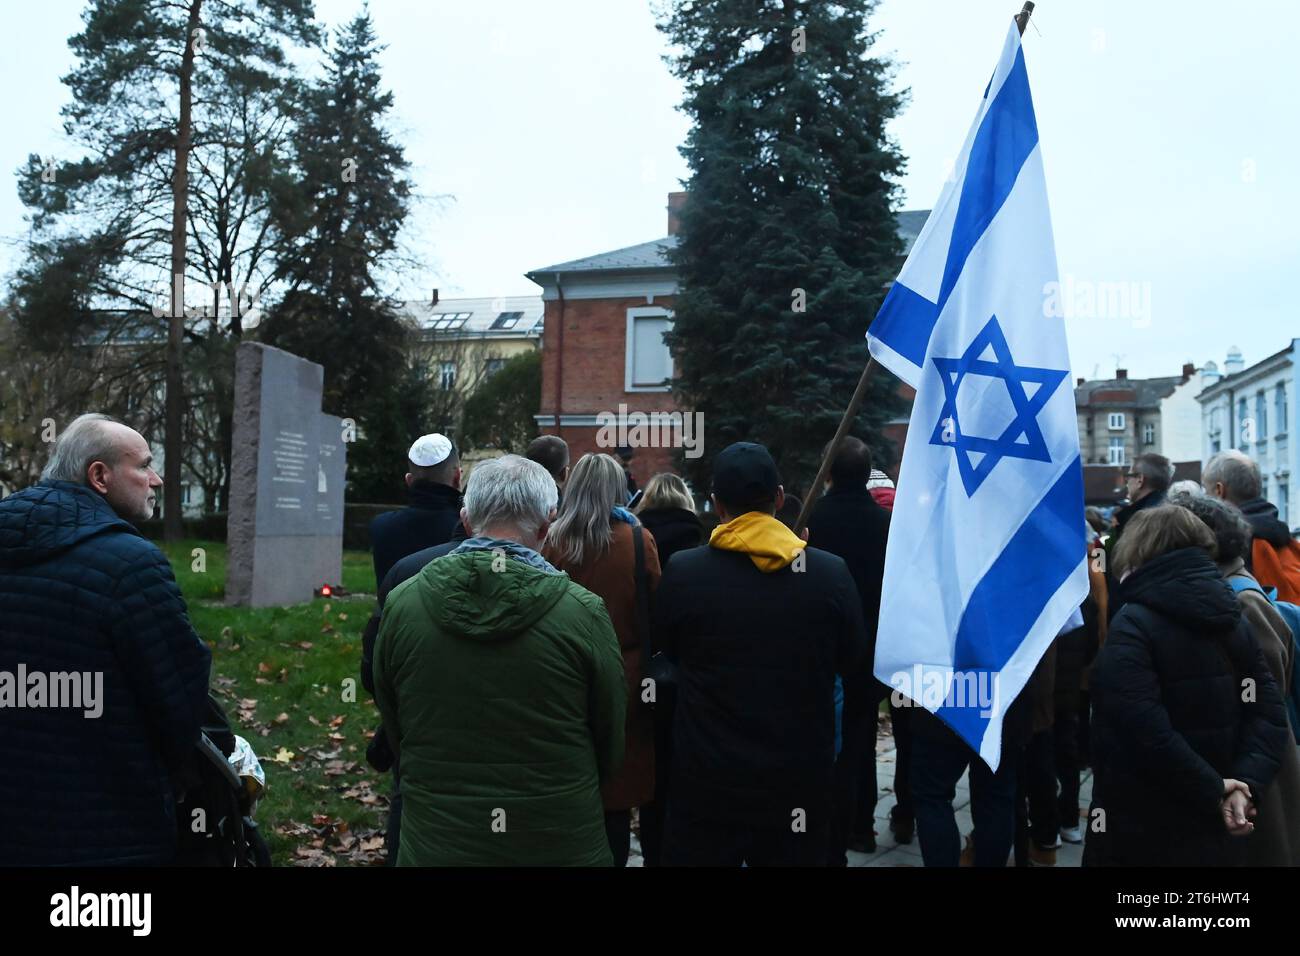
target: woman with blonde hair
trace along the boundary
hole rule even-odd
[[[702,546],[707,536],[695,509],[693,497],[685,481],[676,474],[665,472],[654,475],[647,483],[642,498],[634,510],[639,518],[656,540],[661,567],[666,567],[671,557],[678,552]],[[651,868],[660,865],[672,750],[673,697],[670,691],[659,695],[655,711],[655,784],[653,801],[640,807],[640,839],[644,865]]]
[[[1293,745],[1281,695],[1236,598],[1214,563],[1218,546],[1209,528],[1185,508],[1164,504],[1133,514],[1111,560],[1117,578],[1119,607],[1091,675],[1094,788],[1084,855],[1085,865],[1200,866],[1226,865],[1235,858],[1231,837],[1248,835],[1254,830],[1255,805],[1275,779],[1284,747]]]
[[[678,551],[702,545],[704,540],[703,527],[696,512],[692,495],[684,480],[676,474],[665,472],[654,475],[646,485],[642,498],[634,510],[645,527],[653,533],[658,547],[661,566],[665,566],[673,554]]]
[[[640,686],[644,669],[642,642],[648,628],[649,598],[658,584],[661,571],[655,539],[622,504],[626,499],[626,477],[621,464],[608,454],[586,454],[572,468],[559,511],[548,533],[542,552],[546,560],[603,600],[621,647],[628,696],[623,767],[602,787],[606,829],[616,866],[625,866],[630,848],[631,809],[650,802],[655,792],[654,723],[651,707],[642,700]],[[637,551],[641,558],[639,579]]]

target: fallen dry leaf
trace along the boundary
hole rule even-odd
[[[273,723],[276,725],[281,725],[288,722],[290,716],[286,713],[282,712],[274,718]]]
[[[294,752],[282,747],[277,751],[276,755],[272,758],[275,762],[287,764],[291,762],[295,756]]]

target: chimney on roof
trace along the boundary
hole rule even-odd
[[[1076,381],[1076,386],[1081,387],[1085,384],[1086,380],[1084,377],[1078,377]]]
[[[1127,380],[1128,373],[1127,369],[1116,369],[1116,380]]]
[[[1195,365],[1189,362],[1182,365],[1182,380],[1184,383],[1190,380],[1192,376],[1196,373]]]
[[[680,226],[679,214],[687,199],[687,193],[683,191],[668,193],[668,235],[673,236],[678,234]]]
[[[431,304],[430,302],[431,307],[437,306],[439,299],[439,291],[436,287],[432,291]]]
[[[1241,351],[1236,346],[1232,346],[1229,350],[1224,365],[1223,372],[1225,376],[1232,375],[1242,371],[1244,367],[1244,361]]]

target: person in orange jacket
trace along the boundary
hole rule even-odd
[[[1249,569],[1259,583],[1266,588],[1276,588],[1278,600],[1300,604],[1300,546],[1284,521],[1280,520],[1278,509],[1261,496],[1262,482],[1258,464],[1242,452],[1233,449],[1213,456],[1207,464],[1203,476],[1206,491],[1237,506],[1250,525],[1253,533]]]

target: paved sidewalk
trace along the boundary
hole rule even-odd
[[[847,854],[850,867],[923,867],[919,844],[915,837],[911,844],[899,845],[888,828],[888,814],[896,802],[894,787],[896,756],[892,735],[883,729],[877,740],[877,773],[879,800],[876,809],[877,850],[873,853],[861,853],[850,850]],[[969,806],[968,774],[963,776],[957,785],[957,794],[954,802],[956,819],[963,837],[973,829]],[[1063,842],[1057,853],[1056,867],[1076,867],[1081,865],[1083,846]],[[1092,773],[1086,770],[1081,781],[1080,804],[1085,808],[1091,803]],[[637,838],[633,835],[629,866],[640,867],[643,863]]]
[[[873,853],[860,853],[851,850],[847,853],[850,867],[862,867],[923,866],[919,843],[915,838],[910,844],[898,845],[888,825],[888,816],[896,801],[894,782],[896,767],[896,754],[892,736],[885,732],[877,740],[877,773],[879,800],[876,809],[877,850]],[[970,812],[970,798],[967,773],[957,784],[954,806],[957,823],[964,838],[973,828]],[[1056,867],[1076,867],[1081,865],[1083,846],[1063,842],[1058,850]],[[1085,808],[1091,803],[1092,773],[1086,770],[1081,781],[1080,804]]]

